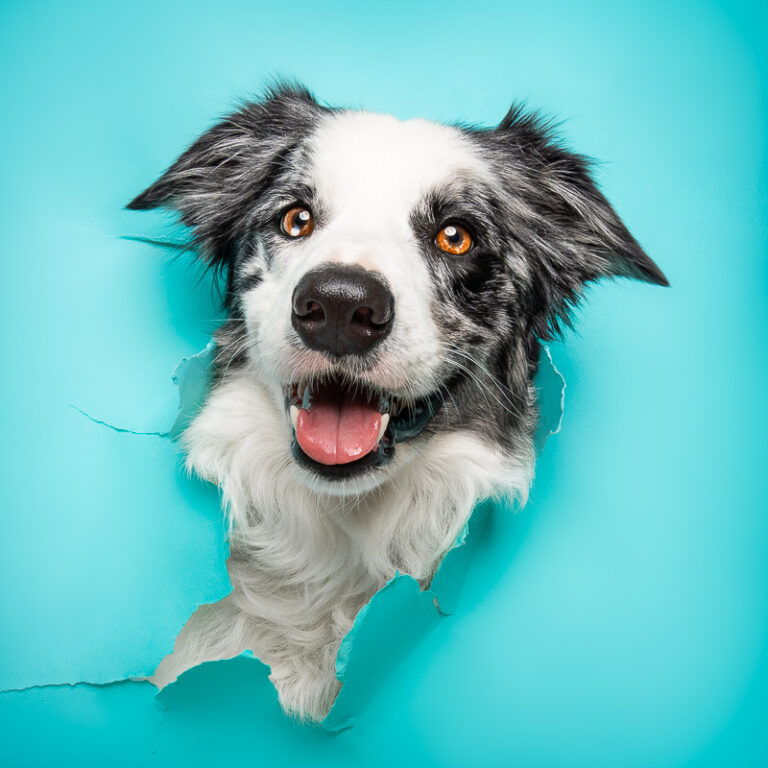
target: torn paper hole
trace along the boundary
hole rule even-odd
[[[367,702],[374,694],[384,676],[390,675],[414,646],[442,618],[455,610],[467,571],[490,518],[497,510],[501,502],[490,500],[478,504],[449,552],[445,555],[428,589],[423,591],[416,580],[409,575],[397,574],[375,594],[359,612],[353,625],[341,643],[336,662],[336,673],[341,689],[330,711],[321,724],[328,731],[335,732],[352,726]],[[228,664],[249,669],[256,679],[262,678],[271,690],[267,698],[277,707],[277,695],[268,680],[269,669],[244,648],[244,653],[228,661],[214,655],[207,661],[183,673],[174,681],[166,681],[159,676],[157,683],[165,685],[157,697],[167,707],[176,706],[185,699],[184,689],[196,690],[200,677],[224,672]],[[182,361],[173,376],[180,390],[180,411],[168,434],[175,440],[191,421],[202,403],[208,386],[212,347],[211,343],[203,351]],[[547,438],[559,431],[563,414],[565,382],[553,364],[549,351],[545,348],[536,381],[541,415],[534,444],[540,451]],[[215,605],[201,606],[202,611],[217,610]]]

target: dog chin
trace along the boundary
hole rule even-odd
[[[294,458],[292,462],[294,473],[300,483],[313,493],[327,497],[350,498],[357,498],[379,487],[391,479],[396,472],[396,468],[392,467],[377,470],[373,469],[362,470],[344,477],[332,478],[319,473],[311,468],[304,465]]]
[[[407,467],[425,451],[430,438],[422,435],[418,440],[397,446],[397,453],[389,463],[379,466],[355,466],[347,472],[341,471],[334,473],[334,468],[318,468],[314,462],[296,458],[293,445],[289,449],[291,453],[291,464],[294,475],[301,484],[315,494],[327,497],[359,499],[366,494],[387,484],[396,483]]]

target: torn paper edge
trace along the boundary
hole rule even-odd
[[[143,431],[124,426],[117,425],[96,417],[77,405],[71,403],[67,405],[95,424],[122,434],[141,437],[153,437],[170,440],[175,442],[200,409],[210,382],[210,368],[213,356],[214,343],[212,339],[203,349],[196,353],[182,358],[175,366],[171,378],[178,391],[178,403],[177,412],[172,424],[168,428],[154,431]],[[86,674],[73,680],[55,680],[51,682],[35,682],[28,685],[19,685],[0,688],[0,694],[21,692],[39,688],[72,687],[80,685],[99,686],[106,686],[124,682],[151,682],[147,676],[128,673],[108,679],[98,678],[89,678]],[[215,603],[227,596],[231,591],[231,583],[226,572],[227,553],[223,561],[227,588],[211,602]],[[173,634],[171,648],[186,621],[188,616]],[[222,532],[228,552],[225,527],[221,527]],[[205,603],[200,602],[193,611]],[[160,663],[156,661],[154,668]]]
[[[446,583],[445,575],[463,554],[470,539],[470,530],[477,525],[484,526],[499,500],[485,499],[477,502],[451,548],[444,555],[427,589],[422,589],[417,580],[406,574],[397,574],[375,593],[358,613],[351,628],[342,640],[336,659],[336,676],[342,686],[329,712],[320,724],[325,730],[334,733],[353,727],[357,716],[344,714],[344,689],[351,657],[356,639],[373,606],[383,593],[401,579],[410,580],[422,594],[429,598],[430,605],[440,618],[450,616],[454,611],[464,579],[471,564],[471,558],[458,573],[453,574],[454,584]],[[564,414],[566,381],[555,365],[548,347],[544,345],[541,362],[534,382],[539,402],[540,415],[534,439],[537,455],[542,451],[547,439],[561,430]],[[560,393],[555,401],[546,402],[540,393],[551,398],[555,392]],[[436,581],[442,586],[436,588]],[[397,661],[396,667],[401,662],[402,658]],[[516,500],[512,507],[517,508]],[[451,609],[444,608],[447,603]]]
[[[410,584],[420,596],[425,613],[421,616],[426,627],[433,620],[449,615],[454,611],[464,578],[471,562],[460,563],[460,559],[465,552],[472,528],[485,522],[491,513],[496,500],[479,501],[459,533],[454,544],[443,557],[429,588],[423,590],[416,579],[406,574],[397,574],[379,589],[359,611],[352,626],[342,640],[336,657],[336,675],[342,687],[328,714],[319,725],[328,732],[335,733],[352,727],[364,705],[356,706],[356,702],[348,702],[345,686],[348,681],[350,660],[359,648],[359,636],[366,621],[392,590],[401,585]],[[565,392],[565,381],[553,362],[549,349],[544,346],[540,368],[534,383],[540,403],[540,416],[535,438],[537,452],[541,451],[548,437],[560,431],[563,415]],[[182,683],[188,671],[163,687],[163,691]],[[393,663],[396,667],[408,654],[411,648],[406,648]],[[224,659],[212,659],[201,664],[224,662]],[[251,654],[254,659],[269,669],[261,660]],[[277,694],[270,681],[275,697],[277,706]],[[391,610],[393,606],[386,606],[385,610]]]
[[[459,533],[454,544],[443,557],[428,589],[422,589],[417,580],[406,574],[397,574],[378,590],[359,611],[352,626],[341,642],[336,660],[336,675],[342,687],[327,716],[319,725],[331,734],[353,727],[358,713],[344,716],[341,711],[345,702],[343,694],[356,639],[377,602],[403,580],[412,582],[418,591],[431,606],[432,618],[438,620],[453,613],[441,606],[439,593],[433,587],[455,559],[457,553],[467,546],[471,525],[477,520],[478,508],[490,502],[486,500],[478,503]],[[172,378],[178,389],[179,403],[178,412],[173,422],[167,430],[141,431],[115,425],[99,419],[75,405],[71,406],[88,419],[107,428],[132,435],[159,437],[176,441],[191,422],[202,406],[210,381],[210,370],[213,357],[214,343],[212,339],[205,348],[199,352],[183,358],[175,367]],[[549,348],[544,345],[542,359],[535,381],[537,393],[549,393],[552,388],[559,392],[558,407],[549,406],[540,399],[540,418],[535,437],[536,451],[540,452],[549,436],[560,433],[564,414],[566,381],[554,363]],[[147,677],[125,677],[106,681],[92,681],[84,680],[33,685],[26,687],[4,689],[2,693],[19,692],[36,688],[59,687],[86,685],[105,686],[123,682],[147,681]],[[155,697],[162,703],[162,692],[183,682],[185,671],[177,680],[158,690]],[[268,666],[246,649],[240,656],[252,658],[267,670]],[[451,586],[439,587],[439,592],[450,592]],[[401,661],[411,652],[409,647],[401,656]],[[224,660],[210,660],[199,664],[217,663]],[[277,706],[277,693],[270,683]],[[200,603],[194,610],[207,603]],[[226,597],[227,591],[219,599]]]

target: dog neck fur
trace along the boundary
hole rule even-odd
[[[191,666],[208,660],[231,657],[248,648],[269,665],[284,709],[317,720],[326,714],[340,686],[333,673],[337,649],[363,604],[397,572],[411,575],[427,587],[442,556],[454,543],[478,499],[494,496],[514,497],[524,504],[532,476],[532,452],[516,458],[506,455],[467,430],[438,434],[418,451],[402,451],[395,470],[384,484],[352,495],[338,495],[305,482],[286,451],[286,421],[268,388],[251,370],[238,370],[220,380],[184,437],[189,469],[221,487],[230,523],[231,554],[228,564],[234,592],[222,602],[198,609],[177,640],[175,650],[159,667],[152,681],[163,687]]]

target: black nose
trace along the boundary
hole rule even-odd
[[[381,275],[358,266],[325,265],[314,269],[304,275],[297,285],[292,298],[292,325],[308,347],[337,356],[366,353],[390,333],[394,314],[394,299],[386,281]]]

